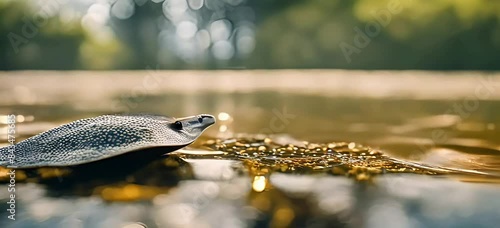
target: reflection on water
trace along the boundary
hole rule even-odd
[[[0,76],[0,138],[2,146],[7,144],[4,115],[16,113],[17,141],[75,119],[117,112],[154,113],[175,116],[209,113],[217,116],[219,122],[191,147],[154,162],[125,176],[109,179],[96,176],[84,181],[73,179],[71,171],[63,168],[18,172],[18,219],[15,223],[2,219],[0,222],[16,228],[41,224],[47,226],[124,227],[143,223],[150,227],[361,227],[408,227],[439,226],[464,227],[477,226],[490,227],[499,222],[500,191],[495,183],[500,172],[500,143],[498,137],[500,94],[496,89],[500,80],[498,75],[459,75],[454,82],[448,75],[415,72],[423,80],[417,80],[406,73],[376,73],[366,77],[357,72],[324,72],[315,72],[321,80],[311,82],[300,72],[286,72],[291,77],[283,77],[281,73],[223,72],[206,81],[205,72],[154,72],[163,79],[154,87],[143,86],[141,72],[116,75],[112,73],[95,73],[79,78],[44,76],[45,84],[35,83],[33,78],[42,73],[16,73]],[[477,95],[484,76],[492,89],[487,95]],[[461,176],[417,174],[448,174],[457,171],[464,171]],[[8,191],[1,190],[0,199],[8,199]],[[473,171],[488,175],[470,175]],[[7,216],[4,209],[0,214],[3,218]]]

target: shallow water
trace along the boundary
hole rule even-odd
[[[17,141],[73,120],[108,113],[126,112],[163,114],[177,117],[203,113],[215,114],[219,121],[207,131],[201,139],[182,153],[215,153],[202,145],[211,139],[271,135],[276,141],[298,145],[304,141],[316,143],[342,142],[363,144],[399,160],[469,172],[480,172],[486,175],[425,175],[415,172],[377,175],[365,182],[348,176],[322,172],[302,172],[255,166],[247,159],[238,159],[218,154],[199,156],[176,154],[152,164],[141,173],[113,182],[72,183],[63,177],[47,183],[17,183],[16,222],[7,220],[8,212],[1,211],[1,222],[13,227],[22,227],[35,225],[50,226],[120,227],[141,222],[150,227],[323,227],[337,226],[356,227],[364,226],[375,227],[490,227],[500,222],[500,189],[498,185],[500,172],[500,140],[498,136],[500,124],[500,74],[469,72],[412,72],[300,71],[133,71],[129,72],[8,72],[0,74],[0,122],[5,121],[5,114],[17,114]],[[7,143],[7,136],[3,130],[0,136],[2,145]],[[8,194],[6,185],[0,196],[7,201]],[[7,130],[5,122],[0,128]]]

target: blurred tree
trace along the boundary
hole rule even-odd
[[[447,70],[470,69],[496,70],[500,69],[498,62],[500,58],[500,3],[491,1],[447,1],[443,0],[431,2],[420,0],[409,1],[397,0],[372,1],[368,0],[348,1],[330,1],[311,0],[303,1],[269,17],[258,26],[257,47],[249,62],[251,67],[264,68],[338,68],[361,69],[436,69]],[[398,5],[399,9],[393,13],[388,10],[392,5]],[[353,47],[343,51],[340,44]]]
[[[500,2],[488,0],[465,0],[461,1],[439,0],[430,2],[423,0],[359,0],[351,1],[329,0],[279,0],[257,1],[229,0],[183,1],[116,0],[112,2],[103,13],[110,14],[109,19],[100,31],[87,28],[81,16],[76,20],[64,21],[59,14],[41,18],[38,11],[29,5],[30,1],[0,1],[0,69],[142,69],[159,66],[163,68],[175,69],[260,68],[326,68],[371,69],[500,70]],[[218,43],[214,39],[214,33],[224,33],[220,26],[229,28],[228,39]],[[185,16],[174,18],[168,12],[175,13],[183,10]],[[184,27],[180,26],[179,20],[189,21]],[[241,48],[247,48],[247,54],[240,55]],[[212,21],[223,20],[214,27]],[[200,2],[205,5],[196,6]],[[36,25],[42,22],[43,26]]]
[[[83,32],[79,26],[79,22],[73,23],[65,23],[56,17],[47,16],[47,12],[41,10],[37,12],[33,11],[29,6],[27,1],[2,1],[0,4],[0,69],[8,70],[19,69],[76,69],[80,68],[79,60],[79,46],[84,38]]]

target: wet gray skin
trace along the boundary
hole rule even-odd
[[[75,121],[52,129],[22,141],[13,146],[0,148],[0,166],[11,168],[30,168],[52,166],[58,167],[79,165],[125,154],[134,151],[159,147],[165,148],[164,152],[170,152],[190,144],[200,136],[205,129],[215,123],[215,117],[205,114],[181,118],[174,118],[156,115],[144,115],[106,115]]]

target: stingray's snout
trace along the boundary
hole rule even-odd
[[[208,126],[209,126],[215,123],[216,121],[215,117],[211,115],[207,114],[200,114],[202,115],[198,115],[198,121],[202,124]]]
[[[192,130],[196,131],[196,129],[204,131],[203,130],[210,126],[214,124],[216,120],[214,116],[206,114],[202,114],[200,115],[181,118],[176,119],[177,124],[178,123],[182,123],[182,128],[189,131]]]

